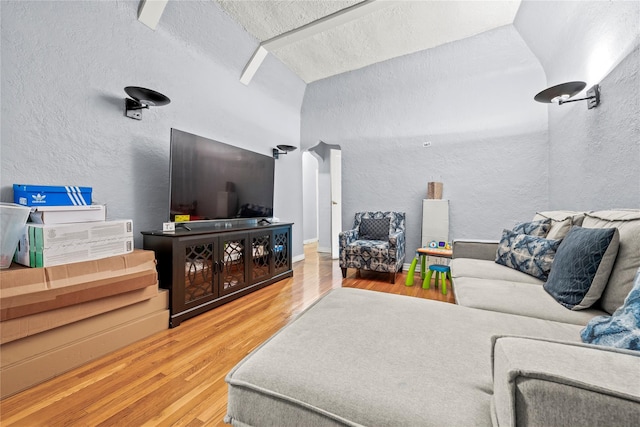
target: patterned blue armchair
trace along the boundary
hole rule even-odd
[[[396,272],[402,271],[405,255],[405,212],[383,212],[357,212],[355,215],[353,229],[339,233],[339,263],[342,270],[342,277],[346,278],[347,268],[351,268],[390,273],[390,282],[395,283]]]

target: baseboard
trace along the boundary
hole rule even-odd
[[[317,252],[324,253],[331,253],[331,248],[329,247],[318,247],[317,250]]]
[[[292,257],[292,263],[293,263],[304,260],[306,255],[302,254],[300,255],[299,255]]]
[[[429,265],[436,264],[440,264],[449,265],[450,261],[441,257],[437,257],[427,256],[425,262],[426,266],[428,267]],[[411,265],[411,263],[404,263],[403,266],[403,271],[408,272],[409,269]],[[417,273],[421,272],[421,263],[422,262],[418,261],[415,270],[416,274]]]
[[[319,239],[317,238],[313,238],[311,239],[303,240],[303,243],[304,245],[313,243],[318,242]]]
[[[408,272],[410,267],[411,267],[411,263],[404,263],[403,266],[403,270],[404,272]],[[416,266],[415,272],[417,273],[421,272],[421,267],[419,262]]]

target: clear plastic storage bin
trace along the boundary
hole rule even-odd
[[[17,245],[24,228],[30,212],[31,208],[9,203],[0,203],[0,242],[1,246],[0,250],[0,269],[9,268],[12,262]]]

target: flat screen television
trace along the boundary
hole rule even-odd
[[[170,152],[170,220],[177,222],[204,220],[216,220],[238,218],[268,218],[273,216],[274,178],[274,157],[261,154],[175,129],[171,129]]]

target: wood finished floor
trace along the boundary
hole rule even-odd
[[[224,425],[227,387],[224,378],[235,364],[318,298],[333,288],[350,287],[453,302],[452,291],[445,296],[435,289],[422,290],[418,276],[413,287],[405,287],[406,273],[397,275],[395,284],[389,283],[387,274],[364,272],[357,278],[355,270],[350,270],[347,278],[343,280],[337,260],[332,262],[328,254],[317,254],[315,245],[305,245],[305,260],[294,264],[294,276],[274,284],[192,319],[183,322],[179,327],[161,332],[0,402],[0,426],[137,426],[150,425],[183,426]]]

